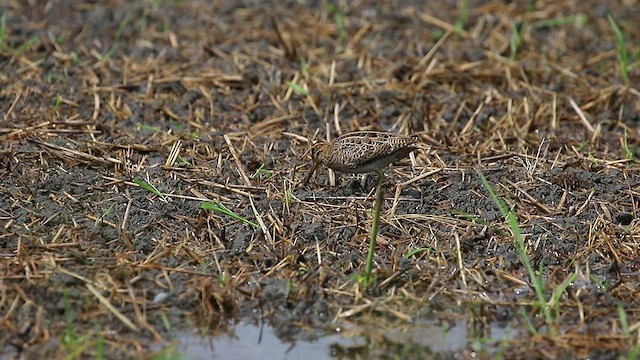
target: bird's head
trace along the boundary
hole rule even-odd
[[[311,148],[311,157],[314,163],[319,164],[324,162],[326,150],[328,146],[328,144],[324,142],[320,141],[315,143],[314,143]]]
[[[330,144],[323,142],[315,142],[310,149],[310,152],[312,160],[312,165],[310,170],[304,180],[302,184],[305,185],[309,180],[314,172],[320,164],[324,163],[326,154],[326,150]]]

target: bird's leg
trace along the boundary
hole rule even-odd
[[[365,189],[367,177],[367,174],[366,173],[362,175],[360,183],[361,187],[361,189]]]

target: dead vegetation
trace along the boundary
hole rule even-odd
[[[609,358],[638,356],[640,323],[638,202],[639,34],[632,26],[640,21],[640,12],[633,2],[564,1],[554,2],[430,2],[426,4],[302,3],[158,1],[82,3],[61,1],[32,6],[11,0],[0,6],[0,226],[0,303],[2,352],[11,357],[152,357],[151,343],[169,344],[175,328],[196,327],[216,336],[241,317],[271,323],[282,338],[296,339],[341,328],[346,336],[363,336],[373,345],[339,351],[346,358],[434,357],[432,349],[407,335],[423,320],[440,323],[444,331],[460,324],[467,329],[464,345],[439,355],[490,358]],[[305,154],[313,137],[332,137],[355,130],[381,130],[417,134],[429,147],[388,170],[385,201],[375,262],[375,284],[366,293],[354,279],[364,270],[373,201],[371,176],[362,189],[356,176],[318,172],[307,187],[298,186],[310,165]],[[507,210],[502,212],[479,175],[484,174]]]

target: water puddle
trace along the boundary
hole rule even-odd
[[[437,323],[425,321],[391,329],[361,329],[356,331],[362,335],[352,335],[356,332],[349,331],[350,335],[336,332],[313,341],[285,341],[278,338],[271,327],[266,325],[260,326],[249,323],[238,323],[230,334],[213,337],[202,336],[192,331],[185,331],[177,334],[176,338],[178,342],[173,349],[181,358],[197,360],[202,359],[248,359],[283,360],[342,359],[357,359],[366,358],[374,354],[393,354],[404,353],[408,355],[423,355],[461,350],[468,346],[467,324],[465,320],[458,320],[445,329]],[[492,328],[492,338],[503,339],[509,336],[505,329]]]
[[[284,359],[288,360],[301,359],[309,360],[316,359],[332,359],[331,352],[332,344],[339,344],[344,347],[358,346],[357,339],[347,339],[337,335],[326,336],[314,341],[304,341],[288,342],[280,340],[275,334],[272,328],[265,326],[261,327],[253,324],[237,324],[234,336],[224,335],[213,338],[203,337],[193,332],[184,332],[178,336],[179,344],[175,349],[183,358],[196,360],[213,359],[262,359],[267,360]]]

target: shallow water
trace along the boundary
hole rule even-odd
[[[288,360],[299,359],[311,360],[316,359],[331,359],[331,344],[338,343],[346,347],[357,345],[356,340],[352,339],[344,339],[337,335],[326,336],[314,341],[285,342],[277,338],[272,328],[266,325],[262,327],[246,323],[248,324],[238,324],[235,330],[235,336],[224,335],[213,338],[204,337],[194,332],[186,331],[178,336],[180,342],[175,350],[186,359],[198,360],[203,359],[263,359],[267,360],[274,359],[284,359]]]
[[[276,336],[272,328],[267,325],[260,326],[249,323],[239,323],[235,328],[234,335],[223,335],[215,337],[202,336],[192,331],[179,332],[176,337],[179,342],[173,350],[184,359],[246,359],[285,360],[302,359],[306,360],[325,359],[360,359],[372,354],[387,353],[393,354],[402,351],[406,356],[416,352],[422,355],[429,354],[454,352],[468,347],[467,321],[459,320],[446,330],[439,324],[432,322],[422,322],[391,329],[372,329],[360,333],[377,334],[368,338],[362,335],[356,336],[349,336],[339,333],[323,336],[314,341],[283,341]],[[504,329],[492,328],[492,338],[502,339],[508,335]]]

